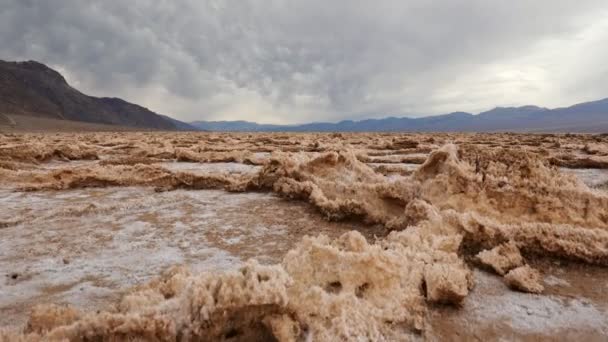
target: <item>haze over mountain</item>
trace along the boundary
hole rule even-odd
[[[389,117],[382,119],[372,119],[357,121],[346,120],[335,123],[311,123],[299,125],[275,125],[261,124],[245,121],[197,121],[189,123],[197,128],[214,131],[303,131],[307,132],[316,131],[350,131],[354,132],[363,131],[448,132],[480,132],[503,131],[536,132],[608,132],[608,99],[578,104],[565,108],[550,109],[534,106],[510,107],[498,107],[476,115],[464,112],[454,112],[449,114],[417,118],[397,117]]]
[[[194,129],[183,122],[153,112],[146,108],[123,100],[119,98],[99,98],[86,95],[70,86],[61,74],[43,64],[34,61],[20,62],[9,62],[0,60],[0,113],[4,116],[31,116],[39,118],[76,121],[101,124],[168,130]]]

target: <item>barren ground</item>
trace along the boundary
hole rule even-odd
[[[4,133],[0,140],[0,340],[169,340],[432,340],[606,340],[608,328],[608,135],[444,134],[246,134],[134,132],[106,133]]]
[[[145,129],[114,125],[91,123],[86,122],[47,118],[25,115],[13,115],[0,113],[0,133],[6,133],[43,132],[95,132],[101,132],[106,131],[110,132],[121,131],[150,131],[150,129]]]

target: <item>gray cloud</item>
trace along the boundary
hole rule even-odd
[[[256,121],[287,123],[396,115],[433,114],[458,110],[479,111],[497,105],[534,104],[556,106],[608,96],[608,68],[604,61],[608,59],[608,3],[604,0],[546,0],[528,1],[448,0],[438,1],[274,0],[87,1],[75,0],[1,0],[0,23],[1,59],[35,59],[60,69],[74,86],[94,95],[119,96],[183,120],[206,119],[244,119]]]

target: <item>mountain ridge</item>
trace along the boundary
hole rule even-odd
[[[41,63],[35,61],[13,62],[0,60],[0,113],[8,115],[23,115],[49,119],[66,120],[99,124],[106,124],[138,128],[170,130],[196,129],[182,122],[154,112],[144,107],[116,97],[96,97],[87,95],[69,85],[65,78],[57,71]]]
[[[319,122],[294,125],[280,125],[262,124],[246,121],[196,121],[189,123],[195,127],[212,131],[275,131],[298,132],[403,132],[495,132],[503,131],[526,132],[590,132],[594,133],[608,132],[608,98],[602,100],[581,103],[566,107],[552,109],[530,105],[514,107],[498,107],[476,114],[461,112],[414,118],[406,117],[389,117],[378,119],[366,119],[357,121],[349,120],[343,120],[335,123]]]

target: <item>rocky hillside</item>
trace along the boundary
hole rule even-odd
[[[99,98],[86,95],[71,87],[61,74],[43,64],[34,61],[20,62],[8,62],[0,60],[0,113],[7,115],[24,115],[45,118],[115,125],[137,128],[146,128],[166,130],[188,129],[188,125],[153,112],[148,109],[118,98]]]

